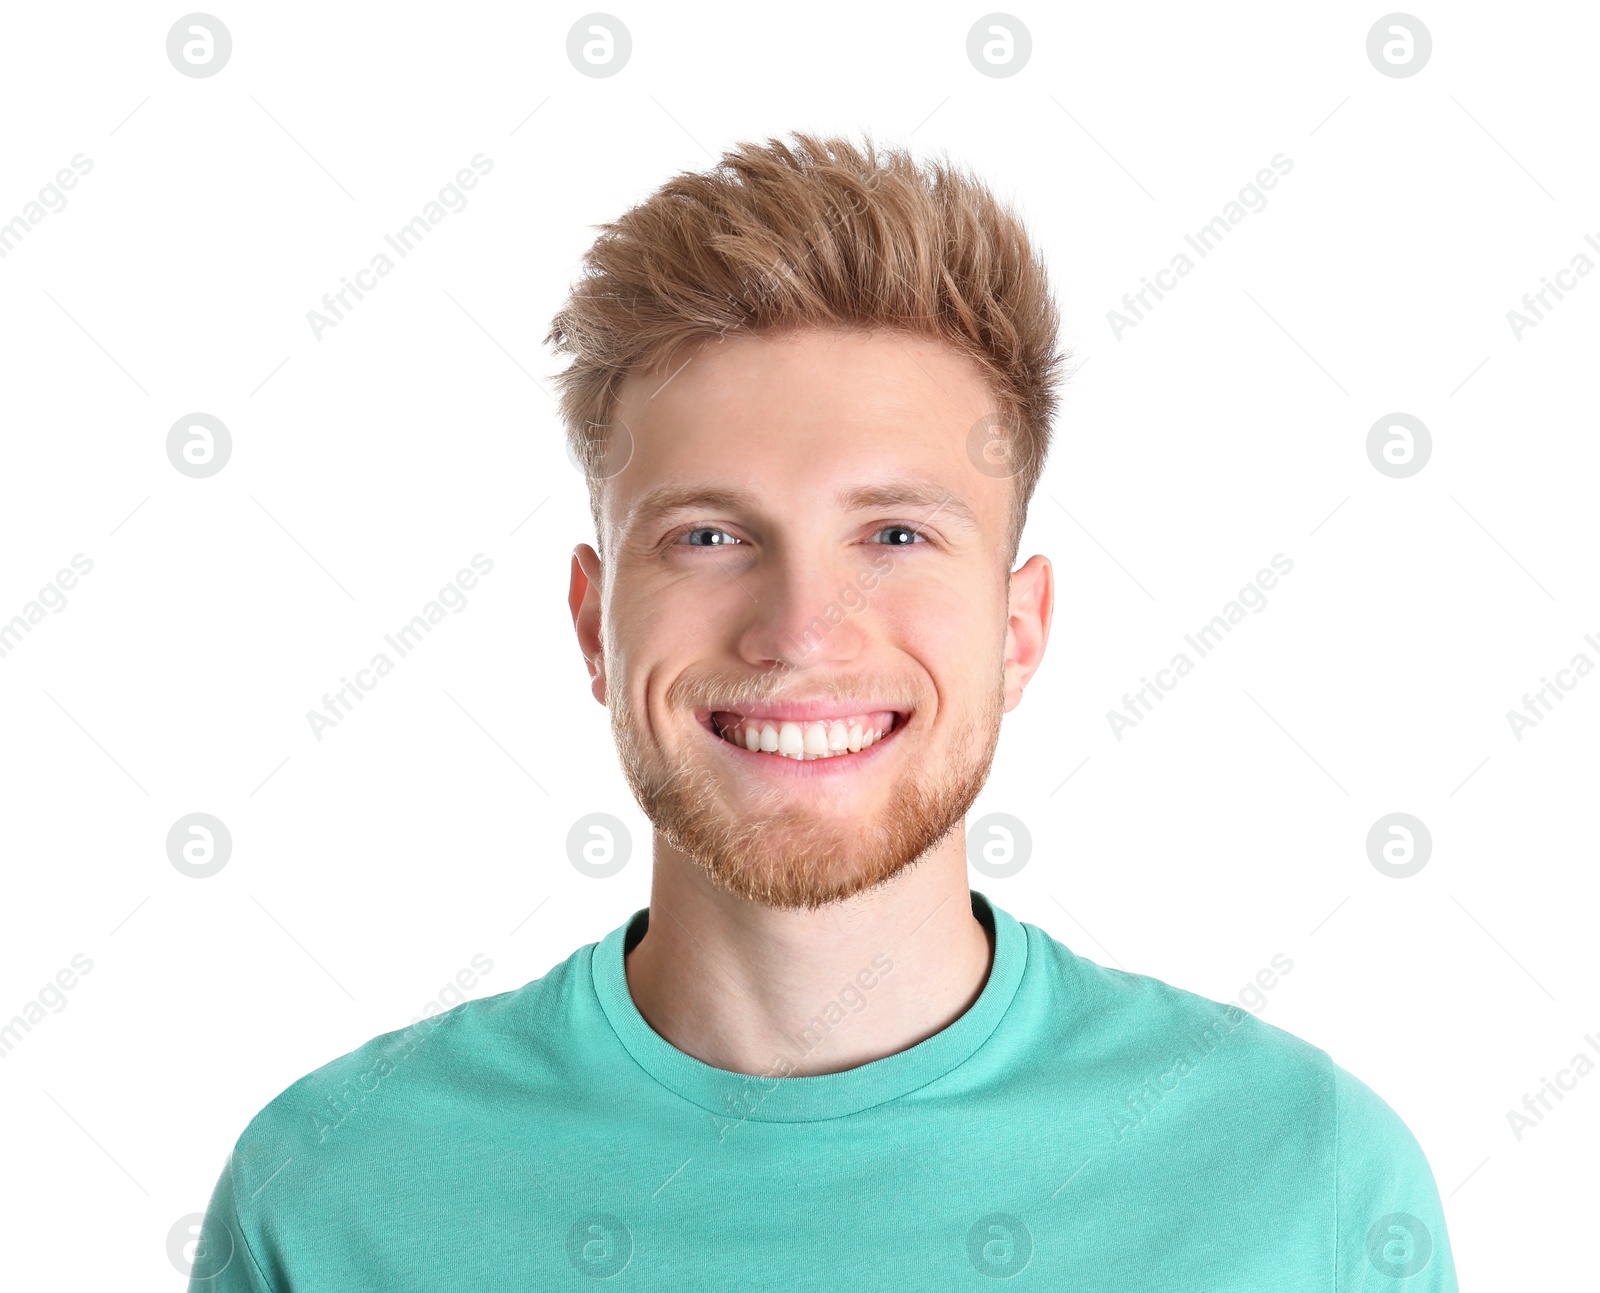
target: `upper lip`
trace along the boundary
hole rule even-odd
[[[714,713],[733,713],[747,719],[812,721],[833,720],[887,711],[904,718],[906,711],[896,706],[873,700],[845,702],[828,699],[762,702],[743,706],[711,706],[698,711],[698,717],[706,721]]]

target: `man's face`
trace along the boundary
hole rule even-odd
[[[738,336],[711,343],[668,371],[629,377],[620,392],[602,501],[606,565],[581,545],[570,600],[597,696],[606,703],[628,783],[659,833],[729,893],[776,908],[812,908],[844,899],[894,877],[958,827],[988,776],[1003,713],[1013,708],[1041,653],[1050,618],[1050,565],[1036,557],[1008,583],[1007,527],[1013,480],[980,469],[969,453],[969,430],[996,406],[979,368],[941,344],[899,335],[812,331],[778,339]]]

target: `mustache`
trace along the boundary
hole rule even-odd
[[[836,676],[828,679],[808,679],[792,669],[759,674],[738,676],[710,674],[682,674],[668,689],[664,700],[674,709],[733,709],[749,704],[776,702],[797,697],[832,700],[846,705],[856,700],[906,712],[917,708],[917,695],[903,682],[860,674]]]

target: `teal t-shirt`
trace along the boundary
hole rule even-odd
[[[1387,1103],[1317,1048],[1237,1008],[1088,960],[972,892],[973,912],[995,935],[994,965],[976,1002],[945,1030],[906,1050],[839,1074],[781,1076],[827,1029],[849,1029],[896,962],[890,945],[835,995],[768,1077],[717,1070],[676,1049],[650,1028],[630,999],[622,957],[646,929],[646,909],[531,982],[373,1039],[288,1086],[247,1125],[216,1185],[197,1246],[190,1293],[459,1293],[609,1287],[657,1290],[950,1290],[1010,1287],[1097,1293],[1348,1293],[1457,1293],[1455,1273],[1437,1189],[1419,1144]]]

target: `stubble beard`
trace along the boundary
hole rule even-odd
[[[656,830],[674,847],[692,859],[716,886],[747,901],[778,909],[814,909],[843,901],[888,882],[911,866],[960,825],[989,777],[1004,711],[1003,671],[983,704],[964,718],[949,739],[948,756],[932,778],[914,759],[903,766],[877,821],[842,821],[817,815],[803,803],[808,792],[826,798],[826,788],[812,793],[801,782],[787,789],[775,786],[755,793],[750,810],[735,809],[725,801],[714,752],[690,747],[679,760],[668,762],[644,741],[632,704],[623,696],[608,704],[613,734],[630,789]]]

